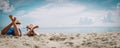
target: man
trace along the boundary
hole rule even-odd
[[[1,31],[2,36],[3,35],[7,34],[7,35],[20,36],[22,35],[20,27],[21,23],[20,21],[16,20],[16,17],[14,17],[11,15],[9,15],[9,18],[13,21]]]

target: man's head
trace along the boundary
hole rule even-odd
[[[18,25],[21,25],[21,22],[18,20],[17,20],[14,22]]]

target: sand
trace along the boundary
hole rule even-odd
[[[120,32],[103,32],[105,33],[101,32],[103,33],[67,33],[69,34],[65,33],[43,33],[39,35],[29,37],[25,35],[24,35],[21,37],[14,36],[0,35],[0,48],[120,48]]]

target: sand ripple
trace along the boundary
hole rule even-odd
[[[60,33],[44,33],[36,36],[30,37],[29,37],[25,35],[21,37],[13,36],[0,35],[0,48],[120,48],[120,32],[106,32],[104,33],[70,33],[72,34],[68,33],[70,34]]]

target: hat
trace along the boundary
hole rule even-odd
[[[18,20],[17,19],[15,23],[17,24],[21,24],[22,23]]]

